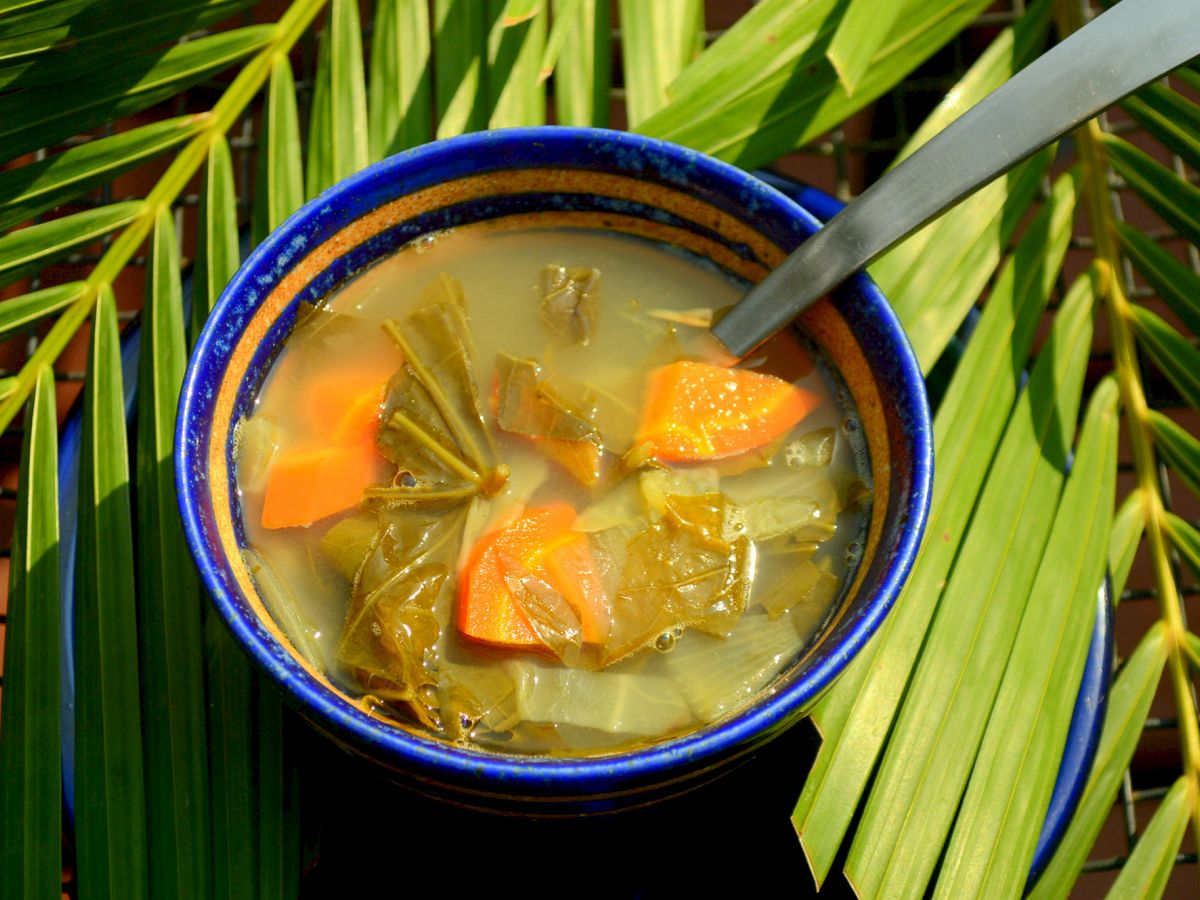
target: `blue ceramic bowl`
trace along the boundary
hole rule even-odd
[[[756,282],[820,226],[807,210],[747,173],[685,148],[622,132],[565,128],[533,128],[480,133],[430,144],[385,160],[337,184],[293,215],[250,256],[226,289],[200,338],[185,378],[176,436],[176,479],[186,534],[208,591],[238,640],[319,728],[421,790],[474,806],[550,814],[628,808],[688,789],[719,772],[799,718],[869,639],[895,600],[914,560],[926,518],[932,475],[931,428],[921,373],[897,319],[876,286],[862,274],[806,313],[801,325],[837,368],[865,427],[875,492],[865,551],[837,613],[808,653],[778,678],[756,703],[696,732],[625,753],[572,759],[508,755],[462,748],[379,716],[302,659],[266,611],[238,550],[245,542],[233,472],[233,428],[251,410],[258,389],[293,325],[300,301],[317,301],[379,259],[425,234],[448,228],[564,227],[612,230],[676,245],[751,283]]]

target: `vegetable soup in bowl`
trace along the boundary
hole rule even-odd
[[[746,359],[732,359],[708,333],[710,322],[818,226],[803,208],[744,172],[684,148],[629,134],[591,129],[537,128],[487,132],[434,143],[383,161],[329,189],[290,218],[251,255],[225,291],[199,340],[184,385],[177,435],[177,478],[187,536],[210,594],[240,642],[318,728],[414,787],[473,806],[545,813],[611,810],[643,804],[702,783],[802,716],[871,635],[901,589],[924,527],[932,471],[930,426],[921,375],[896,318],[870,279],[860,275]]]

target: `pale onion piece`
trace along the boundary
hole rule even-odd
[[[841,508],[836,490],[826,479],[810,485],[802,494],[795,492],[760,498],[741,505],[740,518],[749,537],[756,541],[763,541],[789,534],[799,540],[824,542],[836,532],[837,516]]]
[[[607,732],[639,736],[655,736],[683,728],[695,721],[688,703],[679,687],[672,679],[658,676],[618,673],[599,673],[586,670],[548,667],[531,662],[510,660],[504,664],[515,683],[517,712],[523,720],[538,723],[555,723],[591,728]]]
[[[826,467],[832,459],[836,438],[836,431],[832,426],[808,432],[787,445],[785,449],[785,458],[788,466]]]
[[[578,515],[572,527],[576,531],[591,533],[643,523],[640,497],[635,479],[626,479],[604,495],[602,499],[584,508]]]
[[[807,622],[813,615],[822,616],[828,611],[840,585],[839,579],[829,570],[828,559],[815,563],[811,560],[805,560],[797,568],[794,574],[760,599],[759,603],[767,612],[770,618],[774,619],[793,607],[802,608],[810,612],[808,617],[796,615],[797,631],[811,633],[819,622],[806,629],[801,627],[801,621]]]
[[[711,493],[718,493],[720,489],[720,480],[715,468],[691,468],[689,469],[651,469],[642,473],[638,480],[638,486],[645,508],[653,522],[660,521],[667,506],[667,496],[695,496]]]
[[[796,632],[788,621],[770,619],[763,614],[747,614],[740,621],[730,636],[723,639],[692,631],[687,632],[665,656],[665,668],[678,684],[696,716],[703,721],[711,722],[747,702],[790,662],[796,650]]]
[[[458,700],[465,708],[460,710],[475,720],[477,724],[493,732],[504,732],[516,724],[515,704],[513,698],[514,684],[507,672],[497,666],[481,666],[456,663],[443,659],[438,664],[438,689],[442,709],[453,709],[456,695],[469,697],[469,701]]]
[[[267,416],[257,415],[240,421],[235,437],[235,456],[240,488],[260,495],[265,488],[267,475],[273,455],[278,445],[276,424]]]

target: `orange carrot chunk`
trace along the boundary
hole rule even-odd
[[[464,637],[499,648],[546,651],[550,649],[539,637],[508,586],[512,579],[532,574],[556,590],[579,619],[581,637],[584,643],[599,644],[607,638],[610,625],[610,606],[585,534],[571,531],[576,512],[567,504],[555,504],[546,507],[530,509],[502,528],[482,537],[472,550],[460,578],[457,618],[458,629]]]
[[[354,372],[347,374],[340,373],[312,380],[298,400],[312,438],[321,443],[331,442],[346,446],[368,439],[373,440],[390,375],[372,372]]]
[[[304,449],[287,452],[273,461],[268,472],[262,519],[263,527],[271,529],[306,525],[355,506],[360,502],[364,490],[374,482],[377,455],[374,449],[388,378],[377,372],[362,371],[336,374],[311,381],[298,401],[307,424]]]
[[[787,432],[816,406],[819,397],[774,376],[738,368],[727,368],[690,361],[680,361],[654,370],[648,377],[647,400],[634,446],[648,445],[653,456],[661,460],[683,462],[721,459],[743,453],[767,444]]]
[[[362,498],[364,490],[374,481],[376,459],[373,441],[361,441],[350,446],[334,446],[290,452],[275,459],[268,470],[262,517],[263,528],[271,529],[308,525],[323,518],[356,506]]]

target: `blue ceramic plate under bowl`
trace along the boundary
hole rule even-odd
[[[1073,812],[1090,771],[1106,704],[1111,650],[1111,608],[1105,591],[1101,591],[1096,622],[1082,684],[1077,699],[1067,746],[1031,872],[1031,884],[1048,861]],[[73,584],[76,532],[76,506],[81,418],[78,407],[68,418],[62,434],[60,450],[60,479],[63,501],[61,512],[63,544],[62,564],[63,606],[63,771],[66,802],[69,814],[73,808],[74,688],[72,625],[73,621]],[[821,191],[764,173],[762,177],[823,220],[836,213],[841,204]],[[136,323],[123,336],[122,359],[125,378],[127,414],[132,415],[136,388],[138,345]],[[185,278],[185,296],[189,287]]]

